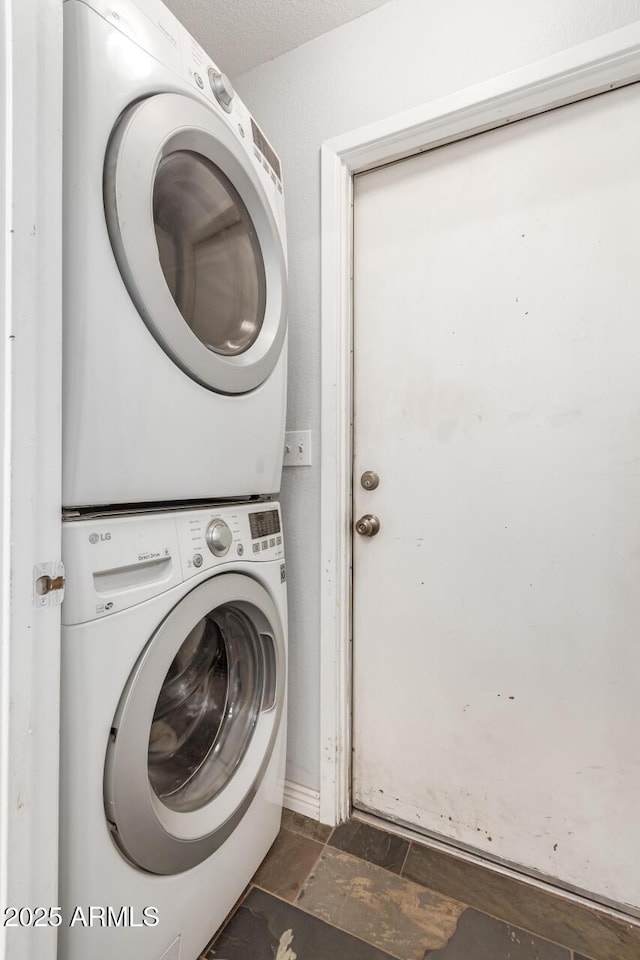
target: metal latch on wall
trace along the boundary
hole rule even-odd
[[[65,569],[62,561],[50,561],[34,565],[34,606],[38,608],[60,606],[64,598],[65,582]]]

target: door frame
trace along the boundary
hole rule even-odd
[[[44,598],[35,592],[35,578],[47,574],[54,578],[61,573],[61,396],[62,74],[62,0],[5,0],[0,17],[0,70],[4,84],[0,110],[0,164],[3,189],[0,198],[0,262],[2,294],[0,309],[0,375],[3,400],[0,427],[2,448],[0,590],[0,906],[57,908],[58,838],[58,741],[59,733],[60,589]],[[17,960],[56,960],[57,928],[37,929],[29,922],[19,928],[0,925],[0,955]]]
[[[350,814],[351,784],[352,499],[353,403],[352,396],[353,176],[403,158],[640,80],[640,22],[617,30],[501,76],[324,142],[321,149],[321,528],[320,701],[320,821],[337,824]]]

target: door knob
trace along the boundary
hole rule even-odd
[[[355,527],[357,533],[362,536],[367,537],[373,537],[380,531],[380,522],[378,518],[371,514],[366,514],[357,521]]]

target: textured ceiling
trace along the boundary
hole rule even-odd
[[[276,57],[340,25],[357,18],[390,0],[164,0],[165,4],[181,21],[222,70],[231,76],[239,74]]]

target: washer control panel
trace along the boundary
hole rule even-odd
[[[209,510],[187,511],[175,514],[181,553],[184,578],[191,577],[220,563],[229,563],[235,560],[267,561],[284,558],[284,548],[279,507],[270,503],[258,505],[248,504]]]
[[[64,624],[84,622],[113,614],[136,605],[183,582],[218,567],[230,567],[256,562],[285,561],[279,506],[273,503],[235,505],[153,513],[142,513],[67,519],[63,522],[63,553],[67,580],[62,612]]]

